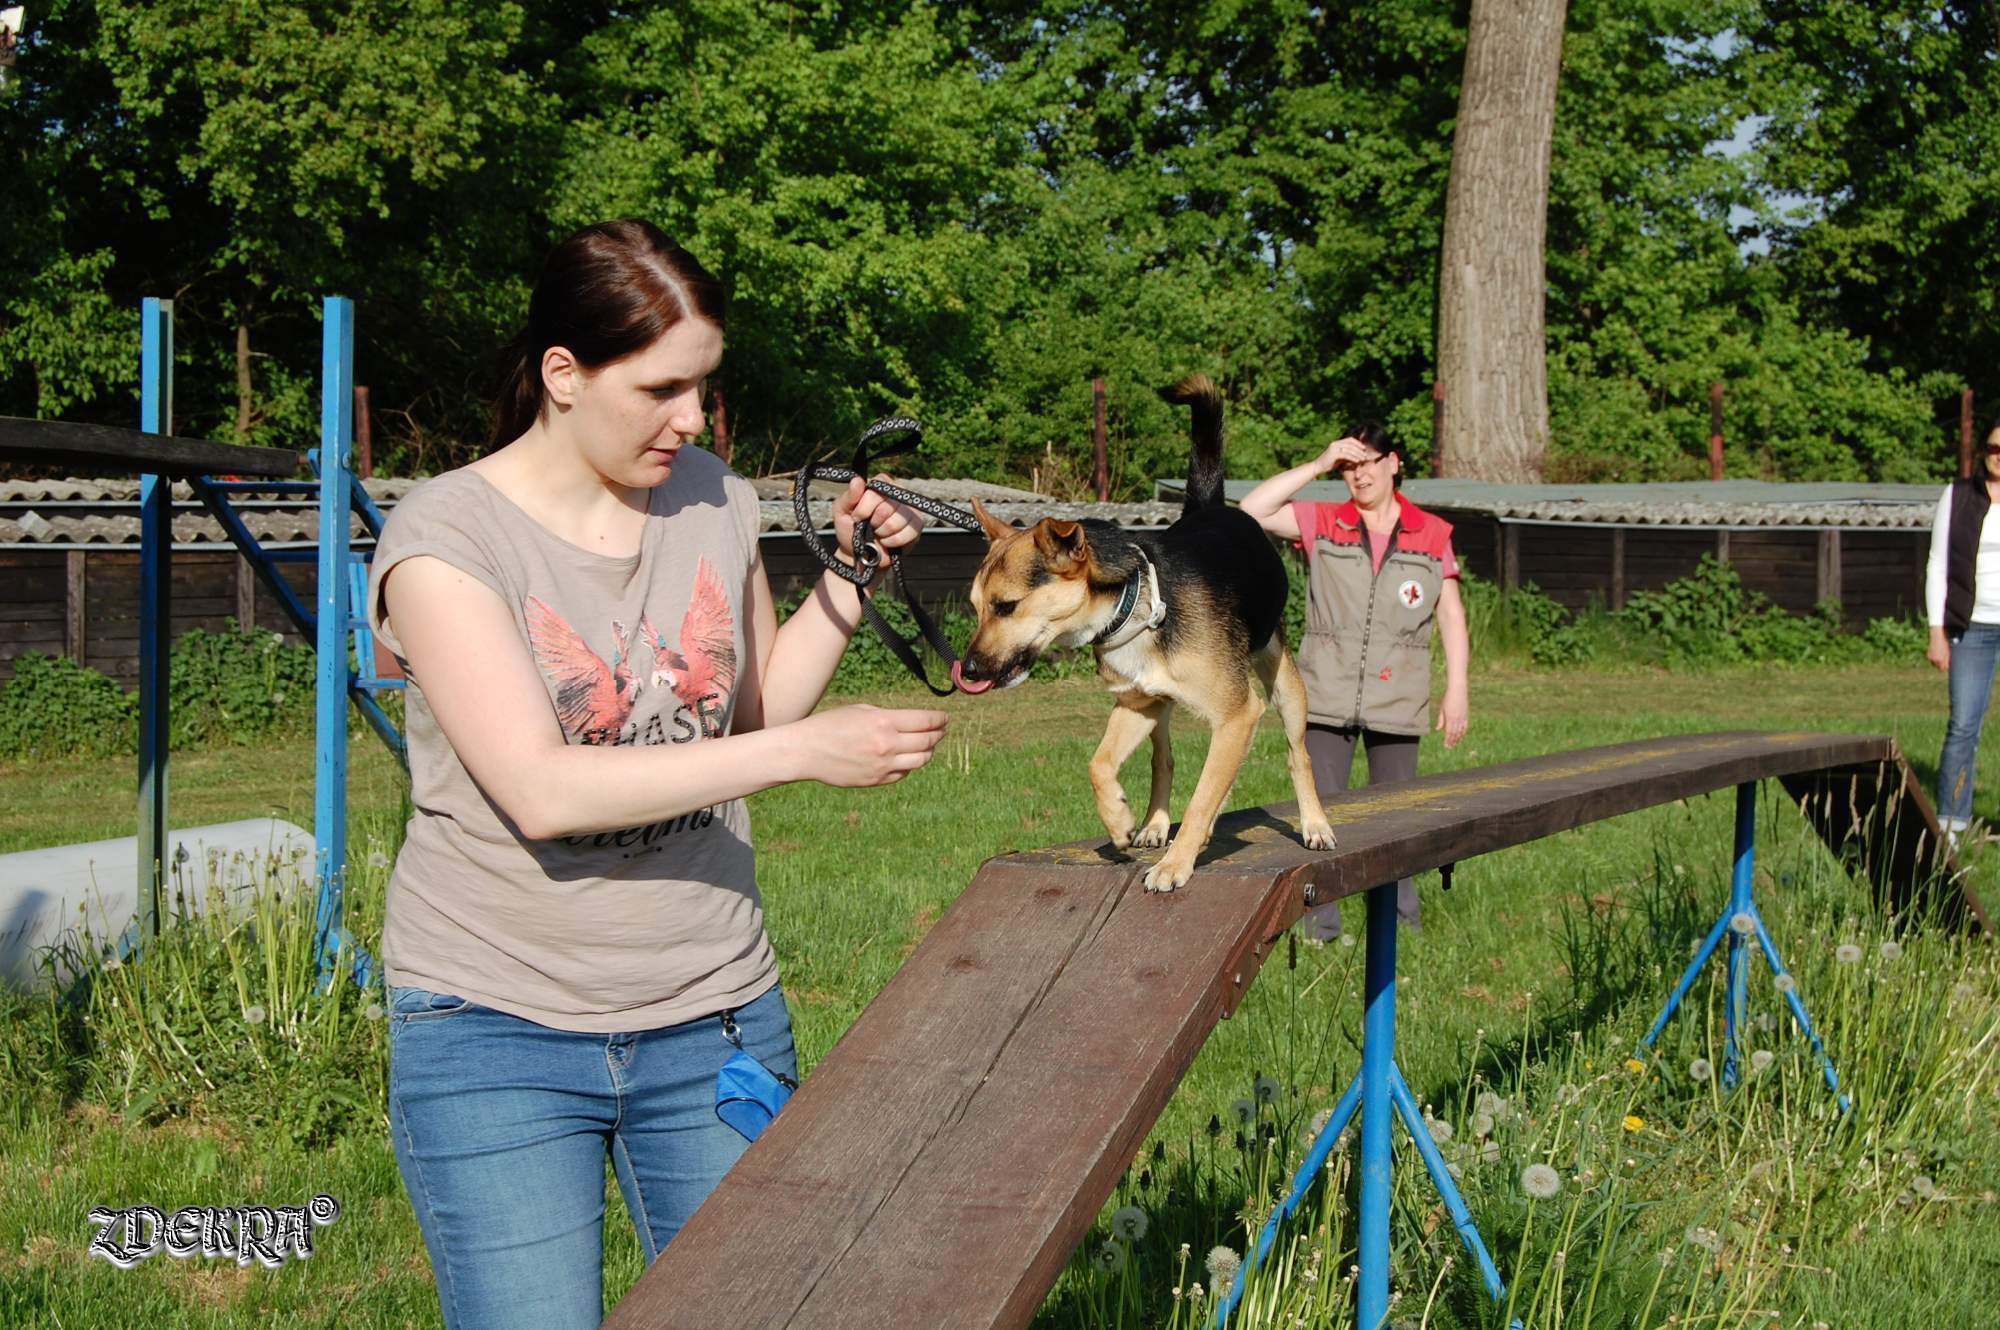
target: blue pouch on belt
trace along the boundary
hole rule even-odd
[[[731,1011],[722,1012],[723,1035],[737,1050],[718,1071],[716,1083],[716,1112],[719,1119],[750,1141],[754,1141],[785,1104],[798,1084],[790,1078],[775,1073],[742,1048],[741,1036]]]

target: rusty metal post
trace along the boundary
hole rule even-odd
[[[1974,472],[1974,394],[1970,387],[1961,392],[1960,409],[1959,473],[1960,478],[1969,478]]]
[[[1109,490],[1105,380],[1101,375],[1092,379],[1093,404],[1094,408],[1093,445],[1094,483],[1098,503],[1109,502]]]
[[[370,390],[367,386],[357,385],[353,388],[356,460],[356,473],[359,479],[366,480],[372,477],[372,428],[370,406]]]
[[[717,383],[713,388],[712,433],[713,450],[718,459],[726,463],[730,463],[732,447],[728,426],[725,392],[721,384]]]
[[[1719,482],[1724,476],[1724,464],[1722,422],[1724,386],[1720,381],[1711,384],[1710,399],[1710,417],[1711,429],[1709,445],[1710,479]]]
[[[1432,389],[1433,411],[1433,438],[1431,472],[1434,477],[1443,477],[1446,473],[1446,462],[1447,456],[1445,427],[1446,415],[1446,392],[1442,381],[1436,381]]]

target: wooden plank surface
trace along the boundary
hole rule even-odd
[[[292,450],[243,446],[161,435],[104,425],[36,420],[0,415],[0,461],[46,463],[72,475],[136,475],[143,472],[177,477],[230,474],[264,478],[293,476],[300,470],[301,456]]]
[[[1127,858],[1098,841],[991,859],[780,1115],[604,1324],[612,1330],[730,1327],[1020,1326],[1028,1323],[1215,1023],[1235,1007],[1267,952],[1308,904],[1615,815],[1748,781],[1822,770],[1904,769],[1890,739],[1870,736],[1742,733],[1681,736],[1562,754],[1337,794],[1327,805],[1342,845],[1326,855],[1300,846],[1289,804],[1228,814],[1188,886],[1167,896],[1144,893],[1139,876],[1155,852]]]

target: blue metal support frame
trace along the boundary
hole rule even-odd
[[[1737,786],[1733,878],[1728,907],[1709,932],[1668,997],[1662,1011],[1636,1049],[1635,1057],[1644,1062],[1660,1033],[1693,986],[1696,978],[1724,936],[1728,939],[1725,1003],[1725,1055],[1721,1083],[1732,1090],[1741,1080],[1739,1028],[1746,1006],[1750,942],[1755,938],[1795,1020],[1821,1060],[1823,1079],[1844,1114],[1851,1106],[1849,1097],[1839,1090],[1838,1076],[1754,901],[1755,781]]]
[[[1397,926],[1396,888],[1394,883],[1372,888],[1367,894],[1364,1039],[1361,1071],[1345,1091],[1295,1174],[1291,1190],[1267,1219],[1226,1293],[1220,1295],[1210,1322],[1211,1330],[1220,1330],[1243,1296],[1247,1277],[1270,1253],[1279,1225],[1294,1214],[1321,1173],[1337,1141],[1359,1110],[1361,1118],[1357,1307],[1357,1326],[1370,1330],[1387,1324],[1389,1305],[1390,1216],[1392,1193],[1391,1117],[1399,1112],[1466,1248],[1476,1262],[1488,1290],[1496,1302],[1504,1298],[1506,1289],[1394,1058]]]
[[[158,936],[166,865],[162,862],[168,837],[168,788],[170,733],[172,486],[170,478],[155,474],[140,475],[140,584],[137,930],[140,943]],[[147,297],[142,304],[141,429],[150,434],[170,434],[172,426],[173,302]]]
[[[352,505],[353,368],[354,308],[350,298],[334,296],[324,300],[319,498],[319,532],[316,629],[316,767],[315,824],[317,893],[315,944],[321,986],[329,988],[343,952],[348,957],[355,984],[365,986],[373,973],[373,958],[355,942],[342,923],[347,866],[346,801],[348,755],[347,708],[352,679],[348,661],[347,569],[350,553],[348,516]]]

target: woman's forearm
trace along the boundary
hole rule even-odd
[[[511,765],[520,789],[492,791],[495,803],[511,814],[523,838],[545,840],[623,830],[669,820],[810,775],[800,746],[783,730],[773,728],[686,743],[616,746],[561,744],[535,755],[535,760]]]
[[[1438,624],[1446,661],[1446,689],[1466,689],[1469,685],[1469,632],[1462,599],[1455,590],[1441,596],[1438,612]]]
[[[779,627],[772,645],[770,659],[763,672],[762,722],[765,727],[781,726],[810,715],[822,698],[861,618],[859,589],[827,571],[795,613]]]
[[[1261,523],[1282,510],[1304,486],[1318,478],[1323,472],[1319,459],[1315,459],[1268,478],[1252,489],[1239,503],[1238,507]]]

